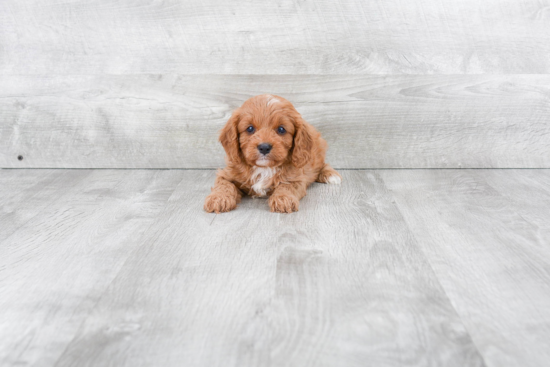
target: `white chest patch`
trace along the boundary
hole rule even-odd
[[[264,167],[255,167],[252,175],[250,180],[254,183],[251,188],[260,196],[266,196],[268,190],[271,185],[273,176],[278,172],[278,168]]]

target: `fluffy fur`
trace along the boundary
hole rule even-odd
[[[249,99],[234,112],[222,130],[219,139],[226,152],[226,167],[218,172],[215,184],[205,201],[204,208],[207,212],[226,212],[235,209],[245,193],[257,197],[269,196],[268,204],[272,212],[289,213],[298,211],[300,199],[305,196],[307,187],[315,181],[324,183],[339,184],[343,178],[324,160],[327,147],[326,142],[316,130],[304,120],[291,103],[282,97],[269,95],[260,95]],[[262,154],[258,148],[260,144],[268,144],[272,146],[268,154]]]

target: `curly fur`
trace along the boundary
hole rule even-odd
[[[315,128],[306,122],[290,102],[280,96],[260,95],[249,99],[234,112],[221,131],[219,139],[226,152],[226,167],[218,172],[215,184],[205,201],[204,208],[207,212],[226,212],[236,208],[244,193],[255,197],[269,196],[268,203],[272,212],[290,213],[299,210],[299,200],[306,195],[306,189],[313,181],[337,184],[341,182],[341,176],[324,160],[327,147],[326,142]],[[267,156],[260,153],[258,146],[266,143],[273,147]],[[285,133],[278,132],[279,127],[284,127]],[[253,132],[246,131],[250,126],[254,128]]]

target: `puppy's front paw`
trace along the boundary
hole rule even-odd
[[[272,212],[285,213],[290,213],[295,212],[299,210],[299,201],[296,197],[292,196],[282,195],[278,195],[274,194],[269,199],[269,205]]]
[[[237,207],[237,202],[236,198],[232,197],[233,196],[222,195],[218,193],[212,193],[206,197],[204,205],[204,210],[208,212],[214,212],[218,214],[222,212],[229,212]]]

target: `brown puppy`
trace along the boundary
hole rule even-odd
[[[247,100],[239,109],[235,110],[220,134],[220,141],[226,152],[226,167],[218,172],[215,184],[205,201],[204,210],[208,212],[227,212],[236,208],[242,197],[243,192],[255,197],[270,196],[268,202],[272,212],[291,213],[299,210],[299,200],[306,195],[306,189],[313,181],[336,184],[341,183],[341,177],[329,164],[325,163],[326,142],[316,130],[304,120],[291,103],[282,97],[270,95],[260,95]]]

